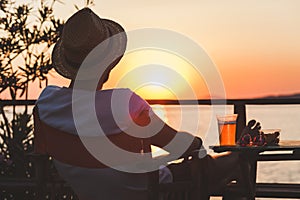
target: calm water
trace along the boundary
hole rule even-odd
[[[219,106],[212,108],[208,106],[169,106],[153,105],[152,107],[157,114],[169,124],[176,129],[187,131],[202,138],[204,142],[204,146],[208,149],[208,146],[218,144],[218,132],[217,127],[216,114],[225,112],[225,107]],[[269,106],[263,105],[265,106],[247,106],[247,122],[251,119],[255,119],[259,121],[264,129],[271,128],[281,128],[280,140],[299,140],[300,138],[299,132],[300,128],[300,105],[281,105],[279,106],[275,105]],[[258,171],[257,182],[279,182],[300,183],[300,162],[296,161],[283,161],[279,162],[262,162],[258,163]],[[233,106],[226,106],[226,113],[233,113]],[[7,110],[8,115],[11,113]]]

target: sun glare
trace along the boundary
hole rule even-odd
[[[123,58],[116,68],[112,70],[109,81],[105,84],[105,88],[122,87],[129,88],[137,93],[145,99],[183,99],[200,98],[204,96],[207,96],[208,92],[206,85],[201,75],[195,68],[195,67],[179,56],[172,53],[157,49],[147,49],[145,50],[140,50],[127,53]]]
[[[143,86],[137,89],[135,89],[135,92],[139,95],[146,99],[176,99],[176,95],[171,91],[167,88],[164,87],[160,85],[155,85],[155,83],[150,84]]]

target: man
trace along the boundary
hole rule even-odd
[[[56,43],[52,55],[53,66],[60,75],[71,80],[69,87],[48,86],[44,89],[36,103],[35,112],[35,150],[39,153],[46,153],[52,156],[56,167],[63,178],[70,183],[80,199],[145,199],[145,193],[136,191],[143,191],[147,186],[147,178],[144,172],[152,169],[149,164],[152,159],[151,154],[151,144],[160,147],[171,153],[164,161],[190,155],[196,150],[200,149],[202,145],[201,139],[185,132],[179,132],[162,121],[152,110],[146,101],[130,90],[121,88],[106,90],[102,89],[103,84],[108,80],[110,71],[116,66],[125,52],[127,39],[124,29],[116,22],[101,18],[88,8],[84,8],[73,15],[67,20],[60,40]],[[207,168],[208,190],[223,188],[227,183],[234,179],[234,169],[238,167],[238,155],[229,154],[218,158],[213,158],[207,154],[205,164]],[[160,182],[170,182],[189,178],[185,177],[187,168],[182,168],[180,163],[169,167],[159,167]],[[96,123],[94,123],[90,104],[87,100],[89,95],[94,95],[95,104],[92,108],[96,114]],[[146,165],[141,165],[142,161],[150,162]],[[178,150],[185,146],[184,151]]]

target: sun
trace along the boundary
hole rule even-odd
[[[193,65],[178,55],[163,50],[155,49],[146,49],[135,51],[125,54],[121,61],[112,71],[110,75],[109,81],[105,84],[104,88],[129,88],[134,91],[142,97],[146,99],[190,99],[201,98],[201,96],[209,94],[205,82],[200,74]]]
[[[161,85],[157,85],[153,83],[151,84],[145,85],[135,90],[136,93],[145,99],[177,99],[176,95],[171,91],[167,88]]]

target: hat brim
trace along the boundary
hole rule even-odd
[[[111,59],[112,58],[116,58],[113,60],[99,60],[99,63],[98,63],[100,67],[106,67],[107,69],[111,69],[116,65],[118,64],[124,54],[126,49],[127,39],[125,32],[122,26],[115,22],[111,20],[105,19],[101,19],[103,24],[106,26],[109,32],[111,37],[117,34],[119,35],[117,37],[113,37],[113,40],[111,40],[111,45],[109,50],[105,52],[107,54],[100,57]],[[70,79],[75,80],[77,73],[78,69],[67,62],[64,55],[64,50],[61,39],[59,39],[55,45],[52,54],[52,64],[54,68],[57,72],[58,73],[64,77]],[[104,64],[107,66],[102,66],[103,63],[110,63],[110,65]]]

